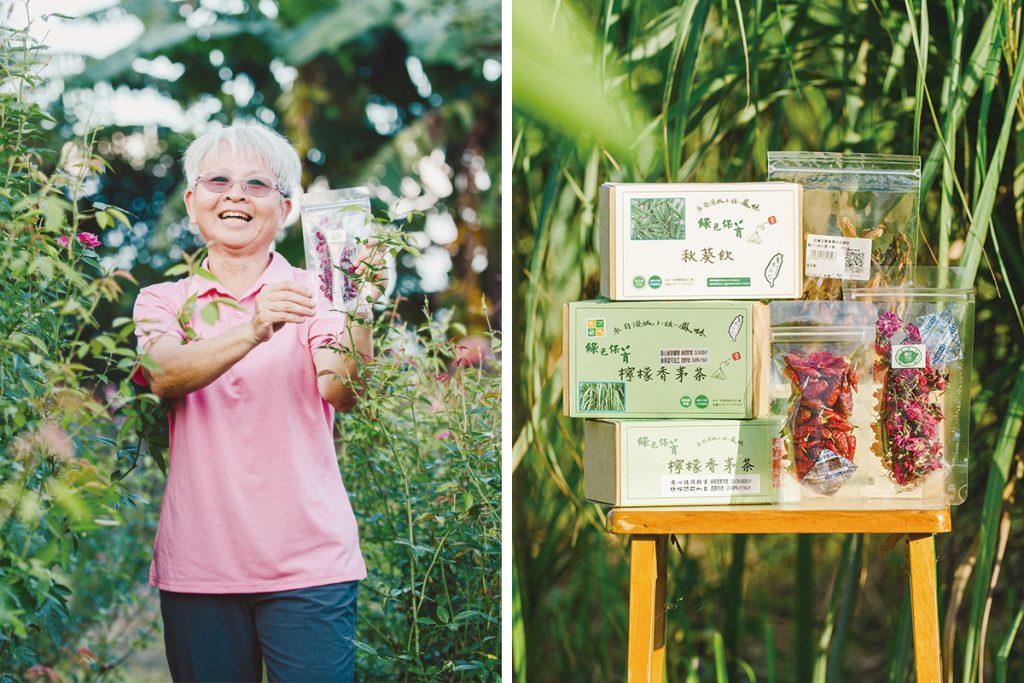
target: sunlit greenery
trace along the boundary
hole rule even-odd
[[[561,417],[561,303],[597,296],[599,269],[596,226],[600,182],[765,181],[768,150],[806,150],[920,154],[923,160],[920,263],[963,265],[975,281],[978,303],[973,381],[969,496],[965,504],[954,509],[953,532],[937,538],[943,656],[954,681],[1021,675],[1022,648],[1014,625],[1024,597],[1014,577],[1022,575],[1021,507],[1012,505],[1021,477],[1018,442],[1024,405],[1024,369],[1020,355],[1023,330],[1017,302],[1024,277],[1024,178],[1019,3],[733,2],[608,0],[596,3],[525,0],[513,4],[513,298],[520,323],[515,330],[514,461],[514,638],[518,680],[622,680],[626,659],[628,559],[626,540],[605,533],[603,509],[582,500],[582,421]],[[906,681],[913,667],[905,544],[881,537],[739,536],[681,537],[669,559],[667,647],[668,680]]]

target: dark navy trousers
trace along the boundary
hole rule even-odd
[[[271,682],[352,682],[354,675],[354,637],[358,582],[353,581],[277,592],[238,594],[201,594],[160,591],[166,653],[171,674],[174,682],[261,682],[262,662],[266,664],[267,680]]]

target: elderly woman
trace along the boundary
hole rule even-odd
[[[156,537],[149,583],[159,588],[168,662],[174,681],[260,681],[264,662],[269,681],[352,681],[357,583],[366,576],[354,516],[338,469],[332,431],[335,410],[351,409],[359,368],[351,353],[338,353],[327,344],[373,356],[370,326],[349,321],[314,292],[315,280],[270,248],[292,206],[291,190],[300,184],[300,160],[287,140],[262,126],[232,126],[204,134],[190,145],[183,159],[188,186],[184,199],[190,221],[196,225],[210,248],[202,267],[216,279],[197,275],[144,288],[136,300],[134,315],[140,347],[160,369],[142,371],[152,391],[169,403],[169,471]],[[206,304],[220,298],[236,305],[218,304],[219,318],[209,325],[199,313]]]

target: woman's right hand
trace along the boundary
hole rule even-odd
[[[288,281],[271,283],[262,287],[255,299],[253,314],[250,324],[254,340],[258,343],[269,341],[275,333],[286,323],[300,323],[315,314],[316,309],[312,294],[309,289],[297,283]]]

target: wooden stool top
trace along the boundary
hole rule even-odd
[[[667,534],[746,533],[758,534],[773,533],[942,533],[951,531],[951,518],[949,507],[928,510],[912,509],[880,510],[810,510],[779,505],[747,505],[732,507],[689,507],[613,508],[608,515],[608,531],[617,534]]]

